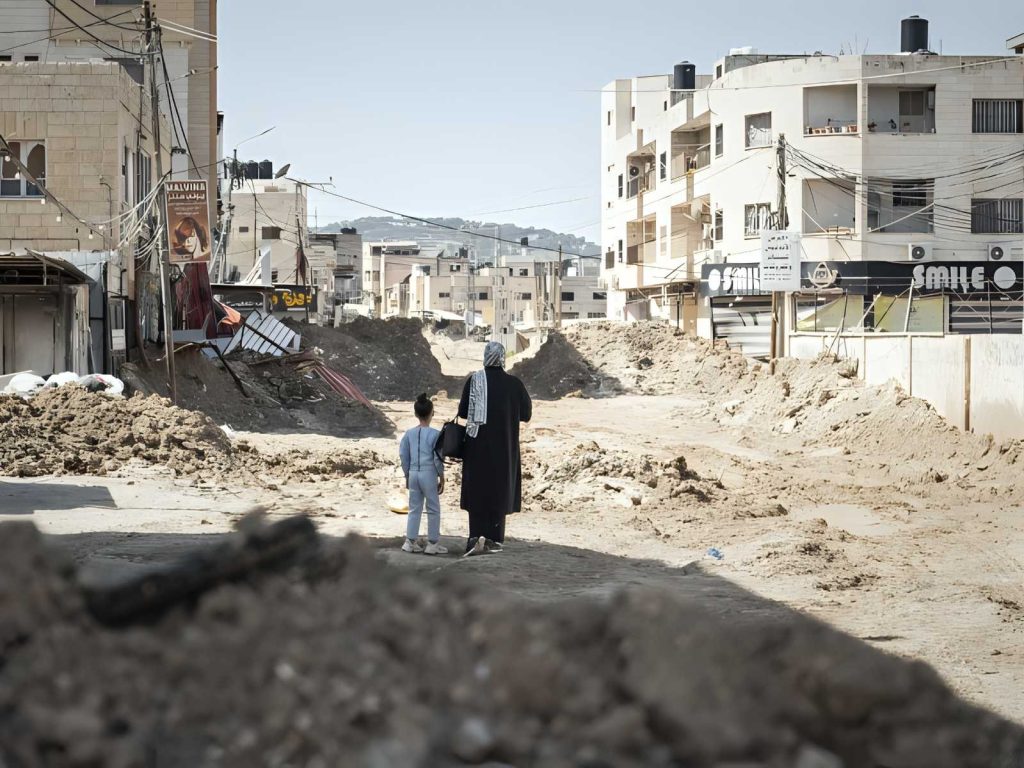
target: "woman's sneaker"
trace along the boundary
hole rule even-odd
[[[443,555],[448,554],[448,549],[439,543],[434,543],[428,542],[423,551],[427,555]]]
[[[484,537],[477,537],[472,546],[468,548],[464,555],[464,557],[480,555],[486,553],[486,542]]]
[[[410,539],[406,539],[401,547],[402,551],[409,553],[421,553],[425,550],[415,541]]]

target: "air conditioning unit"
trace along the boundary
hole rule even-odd
[[[1007,244],[998,243],[1000,244],[988,244],[987,251],[988,259],[992,261],[1002,261],[1010,259],[1010,246]]]
[[[640,168],[634,164],[629,167],[629,174],[630,178],[634,178],[640,175]]]
[[[933,243],[910,243],[907,247],[908,260],[914,262],[926,262],[932,260],[933,247]]]

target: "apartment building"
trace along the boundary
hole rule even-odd
[[[152,4],[154,14],[161,24],[165,72],[160,68],[162,111],[168,119],[173,155],[168,169],[174,169],[176,178],[207,179],[211,198],[211,221],[216,221],[217,155],[217,0],[163,0]],[[143,62],[131,53],[143,48],[143,3],[139,0],[55,0],[52,6],[43,0],[7,0],[0,4],[0,29],[19,31],[4,35],[5,53],[0,55],[0,61],[21,62],[117,62],[141,85],[143,78]]]
[[[265,161],[266,169],[261,175],[265,178],[236,178],[230,196],[232,211],[228,244],[225,258],[227,283],[244,279],[260,260],[261,251],[270,250],[271,280],[272,284],[295,285],[305,281],[298,271],[298,249],[308,244],[306,187],[285,178],[274,179],[271,161]]]
[[[800,234],[802,289],[786,298],[782,321],[788,331],[920,329],[936,332],[1022,331],[1021,257],[1024,149],[1024,56],[940,56],[928,51],[927,21],[915,17],[901,22],[901,52],[888,55],[771,55],[738,48],[714,64],[712,74],[698,75],[693,64],[678,64],[671,75],[615,80],[602,93],[602,276],[608,289],[610,317],[626,320],[657,318],[704,337],[726,338],[754,355],[768,351],[770,296],[760,289],[761,231],[786,229]],[[779,212],[780,186],[784,184],[786,210]],[[966,280],[956,268],[970,262]]]
[[[309,233],[308,259],[311,273],[311,283],[320,291],[328,293],[339,303],[360,303],[362,299],[362,236],[353,228],[344,228],[336,233]]]

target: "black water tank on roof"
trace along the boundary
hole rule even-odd
[[[695,65],[687,61],[674,65],[673,78],[673,90],[695,90],[695,80],[696,76],[695,69]]]
[[[244,165],[246,179],[259,179],[259,164],[254,161],[247,161]]]
[[[928,50],[929,21],[916,15],[901,20],[901,53],[911,53]]]
[[[259,163],[259,179],[273,179],[273,161],[265,160]]]

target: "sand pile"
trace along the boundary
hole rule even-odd
[[[228,364],[243,383],[244,394],[219,361],[209,359],[196,349],[177,352],[178,402],[182,407],[203,412],[218,423],[240,431],[281,432],[310,432],[354,437],[390,435],[395,427],[377,408],[369,408],[334,391],[317,375],[302,370],[292,362],[259,356],[232,357]],[[129,364],[121,367],[121,375],[132,392],[168,396],[165,373],[160,366],[145,367]]]
[[[317,571],[293,568],[217,588],[152,625],[112,631],[94,622],[26,525],[13,537],[0,530],[0,556],[15,579],[0,606],[0,627],[38,598],[32,584],[50,583],[50,608],[21,623],[19,638],[6,646],[0,677],[0,757],[7,765],[160,765],[169,768],[214,765],[395,766],[646,766],[921,766],[967,768],[1018,764],[1024,757],[1024,730],[956,699],[930,668],[876,651],[802,615],[749,611],[721,616],[677,594],[633,588],[601,602],[581,598],[551,603],[526,603],[443,572],[400,573],[383,566],[358,540],[324,546]],[[713,579],[696,571],[686,578]]]
[[[44,391],[30,400],[0,395],[0,475],[28,477],[47,475],[108,475],[134,463],[162,466],[181,476],[204,476],[210,479],[230,477],[239,482],[265,483],[271,478],[278,481],[309,482],[340,476],[362,477],[369,470],[389,464],[375,451],[356,448],[328,455],[293,450],[264,457],[242,440],[234,444],[212,420],[203,414],[174,406],[159,396],[111,398],[72,385]]]
[[[565,454],[548,457],[528,448],[524,449],[524,480],[528,480],[528,501],[543,506],[550,501],[566,505],[584,505],[594,501],[604,506],[615,505],[629,508],[660,503],[670,499],[677,500],[673,505],[686,507],[687,503],[704,504],[715,498],[721,500],[724,496],[721,483],[702,478],[688,468],[685,458],[681,456],[669,461],[660,460],[648,455],[627,451],[606,449],[593,442],[580,444]]]
[[[911,481],[941,482],[957,479],[957,475],[967,470],[984,472],[986,480],[1020,473],[1019,463],[1024,456],[1024,442],[1011,440],[997,445],[987,436],[965,433],[947,422],[925,401],[908,396],[896,383],[867,387],[853,377],[850,363],[822,357],[814,361],[785,359],[778,361],[775,377],[759,371],[744,379],[745,390],[733,391],[731,400],[715,403],[721,422],[746,423],[770,429],[779,434],[790,434],[806,443],[841,448],[847,452],[878,457],[885,472]]]
[[[235,464],[229,439],[212,421],[202,414],[175,407],[163,398],[135,396],[125,399],[111,398],[70,385],[44,391],[27,402],[12,396],[0,396],[0,473],[11,476],[30,476],[72,474],[103,475],[117,470],[132,460],[164,465],[178,474],[215,473],[229,471]]]
[[[575,394],[587,396],[597,396],[616,393],[620,389],[615,379],[601,374],[570,344],[562,334],[556,332],[551,334],[541,347],[531,356],[515,363],[509,372],[522,380],[531,396],[536,399],[551,400]]]
[[[644,394],[675,394],[684,390],[717,393],[732,390],[755,369],[742,355],[724,348],[716,348],[710,341],[690,337],[663,323],[643,322],[628,324],[606,323],[582,324],[565,330],[565,338],[583,361],[602,377],[613,380],[626,391]]]
[[[326,362],[349,377],[372,401],[413,400],[420,393],[436,394],[456,389],[462,383],[443,375],[439,361],[435,358],[423,333],[423,325],[419,320],[398,318],[383,320],[372,320],[360,317],[337,328],[308,325],[294,326],[302,335],[303,348],[314,346],[321,349]]]

